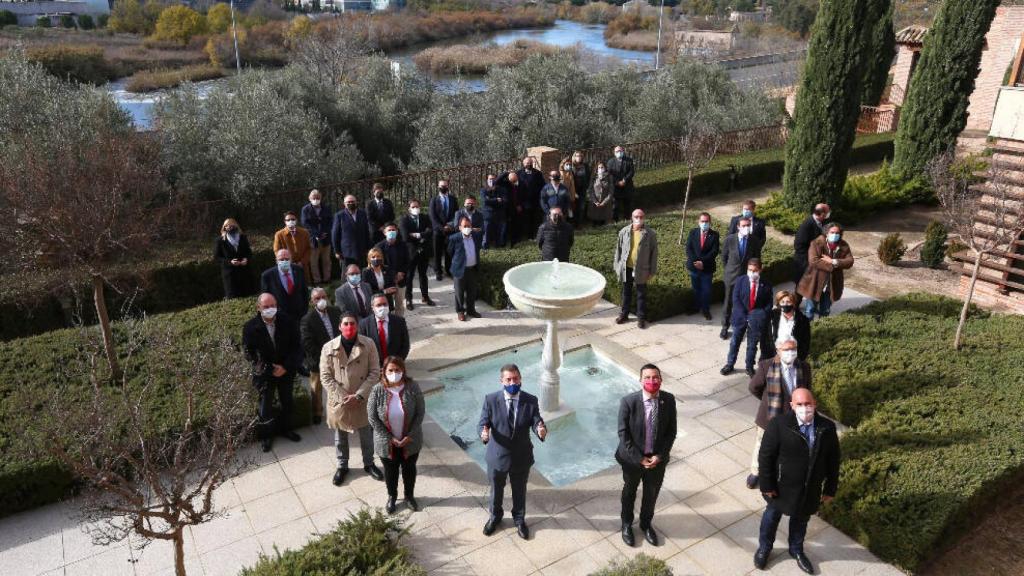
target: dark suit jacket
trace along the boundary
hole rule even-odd
[[[277,308],[284,311],[296,323],[304,316],[308,309],[309,299],[309,292],[302,266],[292,265],[291,272],[294,284],[293,292],[289,295],[281,280],[277,267],[275,266],[264,271],[261,276],[260,291],[273,294],[277,302]]]
[[[245,234],[240,234],[237,250],[228,240],[219,236],[215,242],[214,257],[220,264],[226,299],[248,295],[251,290],[252,282],[251,270],[252,264],[252,250]],[[248,259],[249,263],[244,266],[233,266],[230,262],[234,259]]]
[[[374,246],[384,254],[385,269],[394,274],[400,272],[407,273],[410,261],[409,250],[404,241],[400,237],[390,246],[385,239]],[[405,285],[403,280],[402,286]]]
[[[718,257],[720,249],[719,242],[719,233],[713,229],[709,229],[706,236],[703,248],[701,248],[700,237],[701,232],[699,227],[691,230],[687,239],[686,248],[687,259],[686,266],[687,270],[694,272],[700,272],[692,264],[699,259],[703,264],[703,272],[713,275],[716,270]]]
[[[806,439],[800,432],[795,413],[789,412],[780,415],[771,420],[765,431],[758,456],[759,470],[759,485],[762,492],[776,491],[779,495],[774,500],[775,506],[786,515],[810,516],[817,512],[822,495],[835,496],[838,486],[840,463],[840,448],[835,425],[819,414],[814,415],[815,441],[813,448],[809,449]]]
[[[404,360],[408,355],[410,348],[410,339],[407,324],[404,318],[393,314],[388,315],[388,334],[387,351],[389,356],[398,356]],[[379,335],[377,320],[376,316],[369,316],[359,321],[359,333],[373,340],[377,350],[380,362],[383,363],[385,358],[382,353]]]
[[[552,208],[557,206],[561,208],[565,217],[568,218],[570,206],[570,199],[568,189],[561,183],[556,187],[549,183],[542,188],[540,193],[539,206],[543,213],[547,216]]]
[[[361,292],[364,304],[365,314],[360,314],[358,303],[352,285],[345,281],[335,290],[335,303],[341,310],[351,312],[361,319],[371,314],[371,300],[372,294],[370,286],[365,282],[360,281],[358,288]]]
[[[616,460],[622,465],[639,468],[644,455],[645,435],[645,416],[643,391],[636,391],[621,398],[618,419],[618,430],[619,442],[615,455]],[[677,424],[675,398],[672,394],[661,390],[658,399],[658,411],[655,422],[654,454],[659,456],[661,465],[668,464],[670,452],[677,435]]]
[[[509,182],[509,174],[514,173],[511,171],[499,175],[496,183],[496,187],[501,188],[504,193],[507,215],[512,218],[517,212],[517,207],[522,207],[527,195],[526,187],[520,181],[515,185]]]
[[[529,468],[534,463],[532,442],[530,436],[530,430],[536,432],[537,426],[543,422],[536,397],[520,389],[518,406],[514,426],[510,426],[504,392],[500,390],[485,396],[478,427],[478,433],[487,425],[490,429],[490,436],[486,451],[486,460],[490,468],[502,471],[521,471]]]
[[[331,245],[335,254],[340,254],[345,258],[364,260],[370,246],[370,238],[368,220],[365,211],[357,208],[355,218],[347,209],[342,209],[335,214],[333,221],[331,233]]]
[[[483,229],[484,217],[480,210],[476,210],[470,215],[464,208],[460,208],[453,216],[449,224],[453,229],[458,230],[459,226],[459,221],[464,217],[469,218],[471,223],[471,227],[475,229]]]
[[[486,220],[491,221],[500,221],[506,218],[506,208],[508,204],[507,189],[496,184],[494,188],[484,188],[479,191],[479,195],[483,208],[483,213]]]
[[[720,253],[723,265],[723,279],[730,284],[737,278],[746,274],[748,261],[752,258],[760,258],[763,244],[760,240],[751,236],[747,237],[745,253],[741,259],[739,251],[739,236],[734,234],[726,236],[722,244]]]
[[[370,267],[368,267],[362,270],[362,284],[368,285],[372,294],[382,293],[385,288],[395,287],[394,273],[388,267],[384,267],[382,271],[384,280],[383,286],[378,284],[376,276]]]
[[[456,232],[449,235],[447,249],[451,258],[451,270],[453,278],[462,278],[465,274],[467,256],[461,232]],[[479,265],[481,258],[482,232],[473,232],[471,235],[476,249],[477,265]]]
[[[751,330],[764,330],[773,304],[772,286],[763,279],[758,279],[758,287],[755,299],[755,306],[751,309],[749,301],[750,297],[750,282],[745,275],[735,279],[732,291],[733,304],[731,322],[734,327],[748,324]]]
[[[319,372],[319,366],[322,348],[326,343],[339,335],[338,328],[341,318],[341,309],[335,306],[329,306],[325,310],[332,328],[332,333],[328,333],[319,313],[315,308],[311,308],[302,319],[300,325],[300,336],[307,369],[313,372]]]
[[[393,204],[390,199],[382,198],[382,207],[378,208],[377,202],[375,198],[371,198],[365,203],[365,208],[368,218],[368,220],[372,235],[383,235],[382,227],[386,224],[395,220],[395,213]]]
[[[443,234],[445,226],[450,226],[452,219],[461,206],[457,197],[449,191],[448,196],[447,210],[444,210],[440,195],[436,195],[431,198],[429,205],[429,216],[434,234]]]
[[[418,218],[418,226],[411,215],[407,215],[403,216],[399,224],[400,232],[405,244],[407,247],[410,261],[420,255],[429,256],[432,252],[432,243],[431,238],[432,234],[431,221],[428,216],[421,214]],[[420,238],[413,238],[411,234],[415,232],[420,234]]]
[[[767,373],[774,363],[778,363],[781,371],[781,359],[776,356],[759,361],[755,374],[748,383],[748,389],[752,395],[760,400],[755,419],[757,426],[763,429],[769,424],[768,412],[769,396],[765,393],[767,386]],[[796,388],[804,388],[811,389],[812,383],[812,373],[810,365],[798,359],[795,363],[796,373]],[[782,414],[791,411],[790,405],[791,397],[784,383],[782,389]]]
[[[302,350],[296,321],[280,310],[275,320],[275,337],[271,339],[260,313],[247,321],[243,328],[242,338],[243,348],[247,358],[254,366],[252,380],[257,389],[262,391],[266,386],[283,381],[290,381],[302,364]],[[274,363],[283,366],[288,372],[280,378],[275,378],[272,373]]]
[[[331,237],[333,213],[330,207],[321,202],[319,215],[315,209],[309,202],[301,209],[300,218],[301,226],[307,229],[310,235],[312,247],[314,247],[330,245]]]
[[[615,158],[614,156],[606,162],[606,167],[613,180],[613,195],[617,196],[630,195],[634,189],[633,179],[635,175],[635,164],[631,157],[624,155],[622,159]],[[625,180],[625,185],[622,189],[616,184],[621,180]]]
[[[766,242],[766,222],[761,218],[754,216],[752,219],[750,236],[758,237],[761,241],[762,245]],[[738,223],[742,216],[743,215],[736,215],[731,218],[727,232],[727,234],[735,234],[738,230]]]
[[[809,353],[811,335],[810,322],[798,309],[794,313],[794,321],[793,336],[797,343],[798,358],[805,361]],[[771,324],[770,337],[769,343],[773,348],[778,336],[781,313],[780,308],[774,308],[771,312],[770,320]]]
[[[522,197],[517,198],[517,206],[521,206],[525,212],[533,212],[539,205],[540,192],[546,184],[545,177],[539,170],[533,168],[529,174],[523,168],[516,171],[519,183],[519,190],[523,192]]]
[[[799,268],[806,269],[808,261],[807,257],[810,244],[824,232],[812,216],[808,216],[800,225],[797,230],[794,239],[794,256],[795,262],[799,264]]]

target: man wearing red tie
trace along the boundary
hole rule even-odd
[[[359,333],[374,341],[381,364],[389,356],[396,356],[405,360],[409,352],[410,344],[408,329],[405,319],[400,316],[390,313],[387,296],[381,292],[372,296],[371,302],[373,314],[359,321]]]
[[[772,306],[772,286],[759,277],[762,267],[760,259],[752,258],[748,262],[746,276],[737,278],[732,289],[732,314],[731,318],[732,332],[727,360],[720,373],[726,375],[732,373],[738,354],[738,350],[743,337],[747,335],[746,356],[746,374],[753,377],[757,347],[765,330],[769,327],[769,316]]]
[[[309,292],[306,282],[304,269],[300,266],[293,266],[290,251],[286,249],[281,249],[276,252],[277,266],[264,271],[261,277],[260,292],[273,294],[280,310],[284,311],[295,325],[298,331],[298,323],[308,310],[309,300]]]
[[[689,272],[696,305],[706,320],[711,320],[710,305],[712,279],[716,270],[716,261],[719,254],[719,233],[711,228],[711,218],[709,213],[703,211],[698,218],[698,226],[690,231],[686,246],[687,261],[686,266]]]

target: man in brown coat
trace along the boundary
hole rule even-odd
[[[850,247],[846,241],[842,239],[842,227],[836,223],[830,223],[826,234],[812,241],[808,250],[808,266],[796,290],[804,299],[801,308],[806,317],[810,320],[814,319],[815,314],[824,317],[829,315],[832,304],[841,298],[843,291],[843,271],[852,267],[854,262]]]
[[[345,310],[342,314],[339,329],[340,335],[324,345],[320,357],[320,372],[321,384],[328,394],[327,425],[335,431],[335,442],[338,467],[333,478],[334,485],[341,486],[348,471],[349,451],[349,433],[358,431],[364,470],[378,481],[383,481],[383,474],[373,463],[373,434],[368,421],[367,402],[371,389],[380,379],[380,363],[376,347],[371,339],[358,334],[358,317],[353,313]]]
[[[793,391],[799,388],[811,388],[811,366],[798,358],[797,343],[795,339],[789,338],[776,344],[777,350],[776,356],[760,361],[756,372],[749,382],[748,387],[751,394],[759,399],[760,403],[755,420],[756,432],[750,471],[746,481],[747,488],[752,489],[758,486],[758,455],[764,433],[769,421],[777,415],[788,412]]]
[[[298,225],[298,218],[294,212],[285,212],[285,227],[275,233],[273,241],[273,249],[275,253],[279,250],[286,249],[291,253],[293,263],[300,264],[307,273],[310,269],[310,260],[312,252],[312,246],[309,232],[304,228]]]

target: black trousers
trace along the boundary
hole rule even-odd
[[[624,194],[614,194],[613,211],[613,220],[626,219],[631,218],[632,208],[632,193],[626,193]]]
[[[639,485],[643,484],[639,522],[640,529],[647,529],[653,520],[656,503],[665,474],[666,464],[662,463],[651,469],[622,465],[624,483],[621,495],[621,520],[623,524],[632,524],[634,517],[634,504]]]
[[[401,476],[403,482],[404,498],[413,497],[417,472],[416,463],[418,459],[418,453],[407,456],[403,455],[404,450],[400,448],[393,448],[391,458],[380,457],[384,470],[385,483],[389,497],[397,498],[397,491],[399,476]]]
[[[732,302],[732,291],[736,278],[724,278],[725,297],[722,314],[722,327],[728,329],[731,325],[731,318],[733,305]]]
[[[636,317],[641,320],[646,318],[646,297],[647,285],[634,283],[632,268],[626,268],[626,281],[622,283],[621,301],[622,300],[620,315],[627,318],[632,304],[632,297],[635,285],[636,291]]]
[[[447,243],[448,235],[442,231],[433,231],[434,264],[433,264],[435,276],[441,276],[445,273],[450,275],[451,265],[451,257],[448,253],[447,248]],[[442,262],[444,266],[442,269]]]
[[[475,312],[475,302],[477,294],[477,265],[470,267],[466,267],[462,278],[454,278],[455,306],[457,312]]]
[[[525,507],[526,491],[529,474],[529,468],[520,471],[498,470],[489,467],[487,472],[491,485],[491,500],[490,513],[492,518],[501,519],[504,513],[502,503],[504,496],[504,489],[507,481],[511,483],[512,501],[512,509],[511,514],[516,526],[525,520]]]
[[[420,252],[410,261],[406,276],[405,287],[405,296],[406,300],[412,300],[414,279],[418,274],[419,282],[419,287],[422,298],[428,298],[428,283],[427,270],[429,262],[429,256],[424,252]]]
[[[257,427],[257,434],[260,439],[270,438],[277,434],[283,433],[291,430],[290,418],[293,411],[293,385],[294,373],[288,373],[282,378],[270,378],[264,387],[258,390],[259,394],[259,421]],[[274,407],[275,390],[281,406],[280,414],[275,416]]]

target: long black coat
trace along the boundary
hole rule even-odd
[[[809,354],[810,342],[811,337],[810,322],[801,312],[795,310],[794,319],[793,337],[797,343],[798,358],[801,360],[806,360]],[[770,315],[771,330],[766,332],[766,340],[764,344],[763,350],[774,351],[776,341],[778,337],[781,314],[781,309],[776,307],[772,311]],[[766,354],[766,358],[775,354]]]
[[[226,298],[235,298],[250,295],[252,291],[253,277],[251,266],[253,254],[248,240],[244,233],[240,235],[237,249],[228,240],[219,236],[215,242],[214,257],[220,264],[223,284]],[[250,261],[244,266],[235,266],[230,263],[234,259],[247,259]]]
[[[778,495],[774,500],[775,506],[787,516],[810,516],[818,511],[821,495],[836,496],[840,466],[840,449],[835,424],[820,415],[815,415],[815,443],[813,449],[809,449],[806,439],[800,432],[795,413],[787,412],[772,419],[765,430],[758,457],[759,469],[759,485],[763,494],[774,490]]]
[[[808,250],[811,243],[824,232],[812,216],[808,216],[800,225],[795,233],[794,242],[794,282],[799,283],[808,265]]]
[[[300,327],[300,336],[307,369],[313,372],[319,372],[319,363],[323,345],[337,336],[341,319],[341,308],[329,305],[325,311],[331,325],[331,333],[328,332],[316,308],[311,308],[301,320]]]
[[[562,262],[568,262],[570,258],[570,251],[574,241],[574,231],[572,226],[564,221],[560,224],[556,224],[550,221],[546,221],[539,228],[537,234],[537,240],[541,253],[542,261],[550,261],[556,258]]]
[[[278,312],[275,322],[275,335],[272,340],[259,312],[243,326],[242,341],[246,357],[253,365],[252,381],[257,390],[263,390],[266,386],[280,382],[290,382],[302,364],[303,355],[297,321],[283,312]],[[273,364],[283,365],[287,373],[279,378],[273,376]]]

